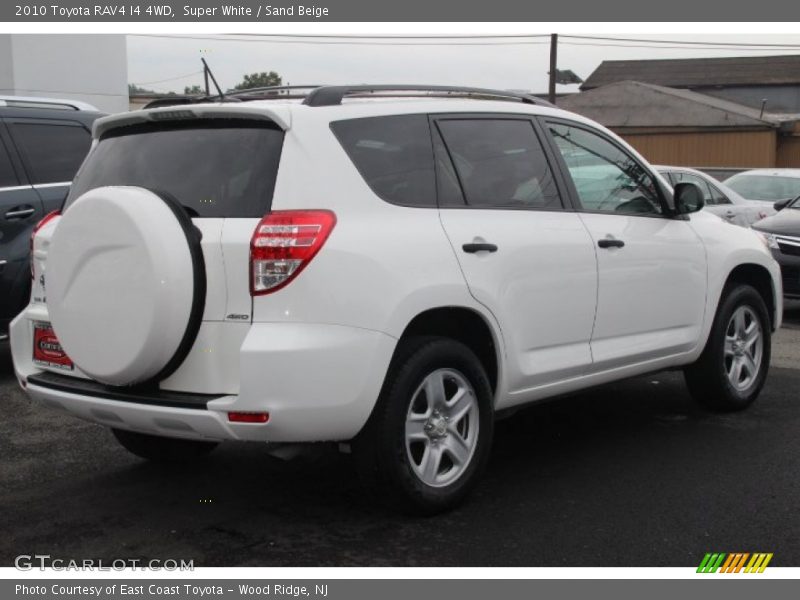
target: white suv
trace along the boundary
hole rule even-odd
[[[33,288],[30,304],[11,326],[15,373],[28,395],[44,404],[111,428],[125,448],[150,460],[176,460],[202,456],[223,439],[268,442],[341,442],[351,448],[361,475],[382,498],[403,509],[426,514],[452,507],[469,492],[488,458],[496,413],[566,393],[655,370],[682,367],[694,398],[713,409],[734,410],[748,406],[759,394],[768,371],[771,333],[782,321],[780,270],[759,235],[699,211],[703,199],[694,184],[678,184],[674,191],[628,144],[595,123],[532,98],[498,91],[442,88],[338,86],[313,89],[302,101],[266,91],[262,100],[172,106],[106,117],[95,123],[93,149],[76,177],[62,212],[40,223],[33,240]]]

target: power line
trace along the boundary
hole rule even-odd
[[[263,34],[245,34],[233,33],[224,35],[255,37],[266,37],[270,38],[279,37],[325,39],[410,39],[433,40],[460,39],[490,39],[513,38],[549,38],[551,34],[462,34],[406,35],[373,35],[351,34],[273,34],[269,33]]]
[[[612,43],[586,43],[566,41],[560,41],[561,45],[596,47],[609,47],[626,48],[649,49],[666,49],[689,50],[728,51],[757,52],[776,52],[776,48],[752,47],[741,47],[691,46],[664,46],[623,43],[618,44]],[[800,52],[800,45],[796,46],[788,47],[783,48],[789,50],[794,50]]]
[[[491,42],[487,41],[466,42],[456,41],[432,41],[428,42],[418,41],[405,42],[395,41],[376,41],[338,40],[326,41],[282,39],[256,39],[240,38],[236,39],[204,36],[192,36],[161,34],[126,34],[132,37],[138,37],[172,39],[211,41],[254,43],[277,44],[327,45],[376,46],[444,46],[448,47],[455,46],[484,46],[547,45],[549,41],[540,41],[528,40]]]
[[[678,40],[663,40],[630,38],[610,37],[594,36],[572,35],[559,35],[564,38],[581,39],[623,42],[634,42],[664,44],[697,45],[729,46],[744,47],[762,47],[785,48],[799,48],[800,44],[753,43],[741,42],[706,42]]]
[[[540,35],[530,36],[469,36],[454,37],[440,36],[428,38],[407,38],[398,36],[390,41],[385,38],[350,36],[346,39],[336,39],[338,36],[328,36],[323,41],[322,36],[294,36],[290,34],[234,34],[238,36],[245,35],[259,35],[259,39],[240,37],[193,36],[173,34],[127,34],[133,37],[210,41],[277,44],[381,46],[425,46],[429,47],[442,46],[450,47],[455,46],[508,46],[547,45],[547,41],[539,41]],[[779,49],[800,51],[800,44],[764,44],[709,42],[697,42],[673,40],[641,40],[630,38],[622,38],[562,35],[562,40],[566,38],[576,40],[600,40],[596,42],[562,41],[561,44],[577,46],[691,50],[725,50],[762,52]],[[450,39],[501,40],[512,37],[512,41],[446,41]],[[394,41],[394,39],[424,39],[432,41]],[[305,39],[277,39],[277,37],[289,38],[298,37]],[[603,43],[604,39],[612,43]],[[365,41],[374,39],[378,41]]]

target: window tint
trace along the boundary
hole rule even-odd
[[[710,205],[717,204],[716,199],[712,197],[710,188],[704,179],[694,174],[677,171],[673,173],[673,177],[675,184],[680,183],[692,183],[698,186],[702,193],[705,204]]]
[[[584,210],[638,214],[659,214],[663,211],[654,179],[629,155],[617,146],[599,135],[581,128],[550,122],[549,128],[569,171]]]
[[[86,191],[102,186],[117,185],[137,186],[168,193],[177,199],[194,217],[261,217],[270,209],[284,133],[275,126],[259,121],[224,120],[220,119],[130,126],[114,130],[100,141],[89,157],[67,198],[67,205]]]
[[[436,187],[430,130],[427,115],[404,115],[396,116],[362,118],[333,122],[330,127],[361,175],[372,190],[385,201],[403,205],[436,207]]]
[[[717,205],[724,204],[732,204],[731,200],[720,190],[717,187],[710,183],[706,182],[708,185],[711,192],[712,203]]]
[[[501,208],[530,208],[553,209],[562,207],[558,191],[541,145],[530,121],[507,119],[446,119],[437,122],[453,163],[468,205],[478,207]]]
[[[47,124],[39,122],[26,122],[16,121],[9,124],[13,136],[23,155],[32,183],[37,184],[64,182],[70,182],[87,154],[91,143],[91,134],[83,127],[78,125],[58,124]]]
[[[10,160],[10,157],[2,140],[0,140],[0,188],[5,187],[9,187],[18,185],[18,182]]]

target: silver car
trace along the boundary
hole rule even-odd
[[[704,193],[705,209],[710,212],[734,224],[747,227],[764,218],[772,215],[776,212],[771,203],[762,202],[745,198],[725,184],[700,171],[686,167],[666,166],[657,166],[656,169],[673,185],[683,182],[689,182],[698,185]]]
[[[745,171],[732,176],[725,180],[726,185],[734,190],[745,198],[771,205],[775,203],[786,203],[800,196],[800,169],[784,168],[775,168],[771,169],[757,169]]]

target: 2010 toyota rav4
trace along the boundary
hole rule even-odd
[[[453,506],[472,488],[489,455],[496,412],[654,370],[683,367],[692,396],[709,408],[739,410],[756,400],[768,373],[771,334],[782,320],[780,271],[760,235],[700,212],[703,197],[692,183],[670,188],[635,151],[610,132],[588,120],[523,96],[488,90],[322,87],[299,99],[176,105],[103,118],[95,124],[93,148],[77,176],[62,211],[41,223],[33,239],[33,288],[30,304],[11,326],[13,358],[18,379],[32,399],[111,428],[124,447],[147,459],[184,459],[204,454],[224,439],[269,442],[349,442],[363,478],[389,502],[411,511],[430,513]]]

